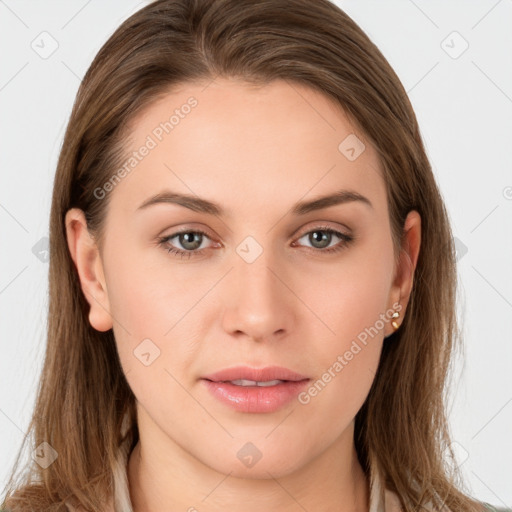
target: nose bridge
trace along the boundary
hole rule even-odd
[[[237,294],[240,300],[245,302],[248,298],[252,303],[253,307],[261,307],[268,308],[272,306],[270,303],[278,297],[275,296],[281,293],[282,283],[278,280],[274,274],[276,265],[276,259],[270,247],[264,247],[254,240],[247,240],[240,244],[236,250],[238,257],[235,264],[235,277],[237,280]]]
[[[255,339],[261,339],[290,329],[292,315],[290,297],[290,292],[280,279],[286,282],[284,276],[278,278],[282,268],[270,247],[266,247],[251,237],[247,237],[235,248],[234,267],[232,274],[233,284],[228,292],[232,295],[227,302],[224,320],[226,329],[231,332],[240,331]]]

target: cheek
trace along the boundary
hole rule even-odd
[[[350,340],[357,337],[363,338],[367,329],[383,331],[382,317],[388,308],[392,266],[392,255],[380,250],[380,257],[373,257],[378,251],[367,250],[363,248],[342,258],[334,264],[314,272],[305,272],[297,276],[296,287],[297,293],[316,315],[319,321],[315,322],[319,333],[323,329],[323,339],[329,339],[329,345],[343,351],[350,345]]]
[[[348,351],[343,350],[333,354],[323,373],[297,398],[304,409],[305,417],[314,424],[324,423],[324,438],[334,440],[353,420],[365,401],[373,382],[378,365],[382,343],[376,340],[371,344],[366,346],[353,344]]]
[[[324,297],[324,305],[323,314],[335,334],[319,337],[323,341],[316,344],[315,353],[310,352],[311,359],[316,361],[317,377],[299,398],[299,402],[309,410],[308,416],[312,418],[328,416],[333,425],[328,429],[334,440],[340,426],[347,426],[353,419],[365,401],[377,371],[383,343],[383,321],[380,316],[385,314],[387,297],[383,283],[377,283],[369,274],[363,275],[352,274],[351,279],[333,283]]]
[[[328,411],[341,424],[346,424],[353,418],[364,402],[374,379],[378,367],[383,341],[383,333],[386,323],[393,259],[390,245],[388,251],[366,250],[356,257],[348,257],[339,265],[331,269],[329,276],[325,275],[320,286],[315,284],[307,297],[312,309],[321,312],[321,319],[333,332],[318,337],[324,341],[316,343],[317,379],[299,401],[319,414],[323,411]],[[317,334],[328,332],[321,324],[316,330]],[[303,283],[305,292],[307,283]]]
[[[122,325],[135,336],[149,337],[153,336],[162,337],[185,312],[183,300],[187,292],[184,288],[188,286],[188,294],[190,294],[190,283],[183,283],[172,270],[172,263],[166,261],[165,250],[155,247],[142,249],[135,244],[124,241],[121,245],[129,248],[117,254],[111,249],[105,258],[106,264],[109,303],[111,313],[117,323]]]
[[[135,247],[130,250],[122,251],[123,255],[118,255],[111,251],[105,259],[106,264],[109,301],[111,313],[114,319],[114,333],[121,363],[128,380],[138,398],[142,401],[145,395],[150,402],[157,400],[150,390],[155,388],[169,390],[174,389],[172,375],[182,383],[189,377],[190,366],[198,349],[197,340],[202,338],[197,330],[201,322],[191,321],[202,309],[196,306],[207,290],[208,282],[202,287],[183,272],[173,267],[171,262],[167,261],[165,251],[155,247],[143,250]],[[178,395],[181,388],[177,386]]]

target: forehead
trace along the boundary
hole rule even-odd
[[[128,158],[132,155],[132,166],[115,189],[113,199],[122,201],[134,210],[147,198],[166,189],[199,196],[222,203],[228,214],[254,206],[281,205],[281,210],[288,204],[343,188],[360,192],[371,199],[377,206],[385,200],[385,189],[377,153],[363,132],[346,115],[340,106],[321,93],[303,85],[281,80],[258,86],[232,79],[218,79],[212,82],[181,84],[151,104],[130,123]]]

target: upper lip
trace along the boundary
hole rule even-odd
[[[271,366],[259,369],[246,366],[235,366],[237,367],[227,368],[203,377],[201,378],[215,382],[226,381],[230,381],[242,379],[260,382],[276,380],[297,381],[308,379],[309,378],[287,368],[276,366]]]

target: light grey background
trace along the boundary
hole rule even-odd
[[[449,403],[452,434],[469,493],[477,498],[501,506],[512,506],[512,58],[512,0],[467,2],[413,0],[377,1],[348,0],[336,2],[366,31],[395,69],[410,96],[422,130],[422,134],[458,240],[461,308],[459,312],[465,335],[465,353],[456,362]],[[98,50],[119,24],[145,2],[84,0],[44,1],[0,0],[0,103],[1,113],[0,260],[1,357],[0,424],[0,486],[4,483],[30,417],[43,356],[46,324],[48,262],[44,261],[53,178],[65,128],[80,80]]]

